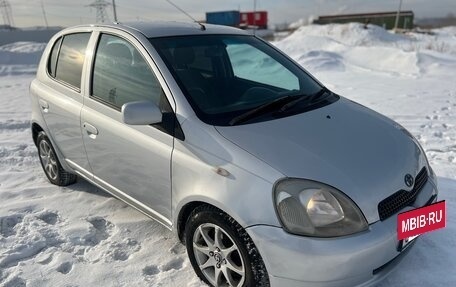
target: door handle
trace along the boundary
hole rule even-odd
[[[47,113],[49,110],[49,105],[45,100],[41,99],[39,99],[39,104],[41,107],[43,111],[43,112]]]
[[[91,138],[95,139],[98,134],[98,129],[94,126],[84,121],[83,126],[90,138]]]

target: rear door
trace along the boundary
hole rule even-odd
[[[53,45],[48,59],[47,60],[46,75],[38,86],[38,101],[48,129],[49,136],[54,143],[54,146],[60,150],[68,164],[74,168],[79,169],[90,170],[82,141],[82,137],[80,123],[80,115],[83,104],[83,97],[81,93],[83,89],[84,84],[81,80],[86,63],[86,51],[91,34],[91,32],[74,32],[63,36],[57,39]]]
[[[173,135],[166,127],[167,114],[172,113],[172,108],[153,69],[153,64],[148,57],[146,52],[138,42],[127,35],[111,33],[100,33],[96,50],[90,79],[91,85],[84,103],[82,114],[83,138],[88,158],[93,171],[95,181],[115,195],[146,212],[166,225],[171,226],[171,182],[170,165],[174,141]],[[121,108],[123,104],[134,101],[150,101],[158,105],[164,114],[163,123],[158,125],[131,126],[122,123]]]

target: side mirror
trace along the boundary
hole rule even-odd
[[[121,109],[122,116],[122,120],[125,124],[134,125],[147,125],[154,124],[162,122],[162,114],[158,106],[152,102],[146,101],[139,101],[137,102],[130,102],[123,105]]]

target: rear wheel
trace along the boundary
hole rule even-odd
[[[216,208],[208,206],[202,206],[193,211],[187,222],[185,236],[187,251],[194,270],[203,281],[211,286],[234,286],[238,287],[245,286],[269,286],[269,282],[267,272],[262,259],[250,237],[244,229],[232,218]]]
[[[37,141],[38,152],[39,156],[41,165],[46,175],[50,182],[56,185],[61,186],[66,186],[71,184],[76,181],[76,175],[68,172],[63,169],[57,157],[54,149],[49,139],[43,131],[38,134]]]

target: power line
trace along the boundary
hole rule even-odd
[[[103,23],[107,20],[109,20],[106,10],[107,7],[111,5],[112,4],[104,0],[95,0],[95,1],[88,5],[86,6],[91,7],[92,7],[96,9],[96,22]]]
[[[9,1],[5,0],[0,0],[0,7],[3,19],[4,24],[10,27],[14,27],[14,22],[12,14],[12,9],[10,4]]]

